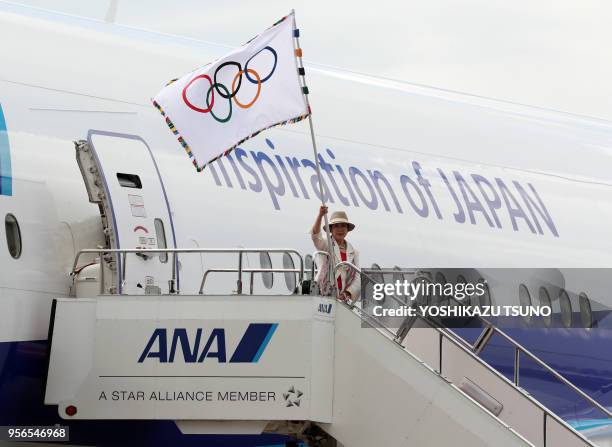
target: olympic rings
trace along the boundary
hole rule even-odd
[[[240,63],[233,61],[226,61],[217,67],[214,73],[213,80],[214,78],[214,85],[221,85],[217,80],[217,74],[223,67],[231,65],[235,65],[240,73],[241,69],[242,71],[242,67]],[[232,92],[230,95],[229,91],[227,96],[222,93],[216,86],[215,89],[219,95],[226,99],[230,99],[234,97],[237,93],[241,86],[242,77],[239,78],[238,86],[234,91],[234,87],[232,87]],[[226,90],[227,93],[227,89]]]
[[[182,92],[183,99],[187,106],[196,111],[202,113],[207,113],[211,111],[214,104],[214,93],[213,91],[212,99],[210,105],[207,104],[208,109],[199,108],[191,103],[188,99],[186,94],[189,87],[197,80],[201,78],[207,79],[212,87],[213,82],[209,76],[205,74],[201,74],[192,79],[184,88]]]
[[[245,64],[244,70],[246,78],[252,83],[259,83],[259,80],[256,81],[249,77],[249,73],[248,66],[251,60],[257,56],[260,53],[265,50],[269,50],[274,57],[274,63],[272,68],[269,74],[261,80],[261,84],[262,83],[266,82],[272,75],[275,71],[277,65],[278,59],[277,53],[271,46],[267,46],[262,49],[249,58]]]
[[[228,90],[223,84],[216,83],[211,85],[207,92],[206,97],[206,104],[210,109],[210,113],[213,118],[217,121],[221,123],[227,122],[231,118],[232,112],[232,108],[231,97]],[[212,107],[209,103],[211,93],[214,95],[213,89],[218,91],[217,92],[221,95],[228,100],[229,106],[229,111],[227,117],[222,119],[216,116],[213,111]],[[218,89],[218,87],[224,89],[227,96],[224,96]]]
[[[255,53],[247,60],[243,67],[239,62],[233,61],[226,61],[220,64],[214,71],[212,79],[208,74],[201,74],[191,79],[183,89],[182,93],[182,97],[186,105],[193,110],[200,113],[211,113],[211,115],[217,122],[224,123],[228,122],[231,118],[233,112],[232,107],[232,100],[239,107],[243,109],[247,109],[253,106],[260,96],[262,84],[266,82],[275,72],[278,60],[278,55],[275,49],[269,46],[266,46]],[[210,85],[205,95],[206,108],[199,107],[190,102],[187,96],[188,89],[199,79],[206,79]],[[269,51],[274,58],[274,62],[270,71],[263,79],[257,71],[248,67],[252,60],[264,50]],[[237,94],[241,87],[242,79],[243,74],[251,84],[257,84],[257,90],[253,99],[247,103],[242,103],[237,99]],[[232,81],[231,92],[225,85],[218,81],[217,76],[222,69],[231,65],[235,66],[238,70]],[[228,100],[229,104],[229,112],[225,118],[221,118],[213,113],[213,109],[215,102],[215,91],[223,98]]]
[[[243,72],[248,76],[248,72],[252,74],[256,77],[257,81],[257,91],[255,96],[252,101],[246,104],[243,104],[239,102],[236,96],[233,97],[235,104],[244,109],[250,108],[255,102],[258,98],[261,90],[261,86],[262,82],[259,75],[255,70],[251,69],[245,69],[247,70],[242,70],[237,73],[232,82],[232,91],[234,91],[235,84],[237,79],[242,77]]]

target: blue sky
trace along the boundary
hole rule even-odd
[[[612,59],[609,55],[612,41],[612,2],[596,0],[503,0],[377,0],[373,2],[357,2],[353,0],[237,1],[212,2],[203,0],[117,0],[117,23],[235,46],[240,45],[294,7],[302,36],[301,43],[308,61],[375,75],[612,120]],[[112,0],[12,0],[18,3],[94,18],[103,19]]]

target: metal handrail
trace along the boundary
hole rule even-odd
[[[520,377],[520,352],[526,355],[560,381],[571,389],[596,408],[612,419],[612,412],[585,393],[553,368],[522,345],[501,329],[496,326],[487,319],[479,315],[474,316],[486,325],[475,343],[471,347],[476,354],[480,354],[484,349],[494,334],[497,333],[512,345],[514,349],[514,383],[518,388]]]
[[[303,271],[296,269],[291,269],[259,268],[247,269],[242,269],[242,273],[250,273],[250,294],[253,295],[253,281],[255,273],[296,273],[300,274],[300,278],[299,282],[301,285],[303,278]],[[223,268],[217,269],[210,269],[206,270],[203,276],[198,294],[203,295],[204,286],[207,278],[210,273],[237,273],[239,269]]]
[[[315,271],[315,256],[320,255],[326,256],[329,257],[329,253],[324,251],[317,250],[312,253],[313,261],[311,266],[311,270],[310,275],[311,273],[311,278],[314,279]]]
[[[365,273],[358,267],[352,263],[348,261],[344,261],[337,263],[334,267],[334,276],[339,268],[343,266],[347,266],[353,269],[362,276],[367,278],[370,281],[376,283],[376,280],[373,279]],[[387,295],[394,299],[398,304],[403,305],[407,304],[393,294],[391,295]],[[401,273],[408,273],[417,275],[421,271],[416,270],[412,271],[413,270],[406,270]],[[414,280],[421,279],[428,280],[428,278],[424,276],[417,276]],[[377,273],[379,272],[377,269]]]
[[[477,362],[487,368],[502,381],[523,394],[523,396],[539,408],[544,413],[544,427],[546,427],[546,418],[549,417],[566,427],[573,435],[581,439],[581,441],[586,442],[589,446],[596,447],[592,442],[557,415],[524,390],[511,381],[504,375],[492,367],[474,352],[470,348],[469,344],[453,332],[446,329],[431,326],[431,328],[436,330],[440,338],[440,363],[438,370],[432,369],[441,376],[442,372],[442,339],[444,338],[473,358]],[[421,316],[421,318],[428,323],[431,323]],[[550,445],[545,441],[544,447]]]
[[[608,417],[612,418],[612,412],[610,411],[577,387],[562,375],[503,331],[495,326],[490,322],[480,316],[476,316],[487,325],[474,344],[470,345],[462,340],[462,343],[455,343],[462,348],[476,355],[480,353],[495,333],[497,333],[509,342],[514,348],[515,366],[514,379],[513,384],[519,389],[520,352],[526,355],[550,373],[557,379],[593,406],[604,413]],[[396,342],[398,335],[384,325],[379,319],[374,316],[367,314],[363,309],[359,309],[360,315],[366,315],[381,325],[381,327],[394,336]],[[345,265],[370,279],[367,275],[362,272],[360,268],[349,262],[344,261],[335,265],[334,273],[339,266]],[[433,325],[431,326],[442,335],[456,342],[456,335],[452,337],[444,330]],[[417,316],[431,325],[433,323],[422,314]],[[393,295],[388,295],[401,305],[406,304]],[[542,406],[544,411],[554,416],[549,410]],[[414,278],[415,281],[420,278]]]
[[[225,254],[234,253],[238,254],[238,263],[237,293],[242,294],[243,255],[246,253],[284,253],[296,255],[299,260],[300,284],[303,278],[304,264],[303,258],[299,252],[293,249],[263,248],[179,248],[162,249],[158,248],[134,249],[113,249],[100,248],[96,249],[82,249],[76,255],[70,275],[74,285],[78,263],[82,254],[99,254],[101,259],[100,266],[100,295],[104,294],[104,268],[102,260],[104,254],[112,254],[121,255],[122,261],[121,282],[120,280],[118,294],[122,293],[125,282],[126,264],[127,254],[132,254],[141,255],[151,253],[163,253],[172,254],[172,278],[170,281],[170,293],[180,293],[178,289],[175,289],[177,276],[177,254],[182,253],[188,254],[198,253],[196,254],[208,253]]]

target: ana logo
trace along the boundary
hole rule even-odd
[[[327,304],[321,303],[320,303],[318,307],[318,312],[326,314],[330,314],[332,309],[332,303]]]
[[[178,328],[172,329],[158,328],[154,330],[137,363],[141,363],[148,359],[156,359],[161,363],[172,363],[177,359],[186,363],[202,363],[208,358],[216,358],[219,363],[227,363],[227,355],[224,328],[215,328],[211,330],[206,340],[204,329],[198,328],[195,332],[194,337],[191,337],[185,328]],[[230,358],[229,363],[257,363],[265,350],[279,323],[270,324],[266,323],[250,323]]]
[[[9,141],[6,123],[1,105],[0,106],[0,195],[12,196],[12,178],[11,161]]]

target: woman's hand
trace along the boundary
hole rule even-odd
[[[344,291],[339,294],[338,299],[341,301],[346,302],[350,304],[352,302],[352,298],[350,293],[348,291]]]
[[[321,223],[323,216],[327,213],[328,209],[327,206],[321,206],[317,215],[317,217],[311,231],[313,235],[319,234],[321,230]]]

